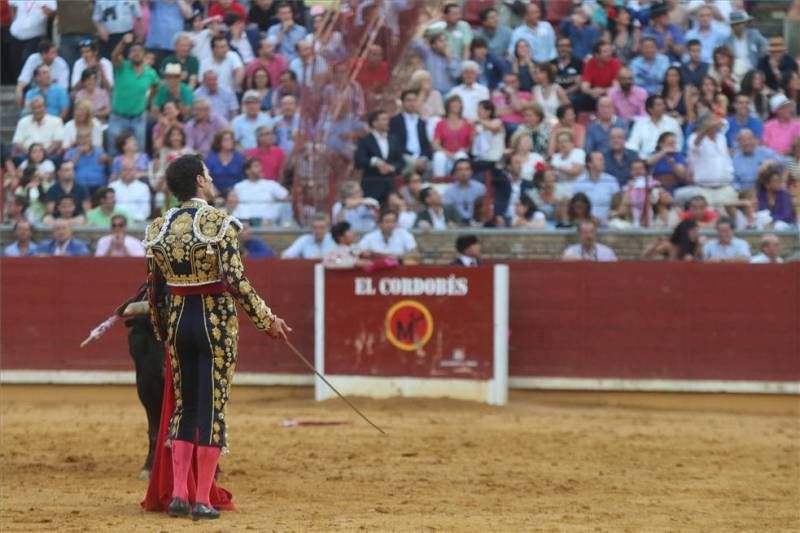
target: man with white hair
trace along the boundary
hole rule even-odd
[[[266,113],[260,111],[261,98],[257,91],[249,90],[244,95],[242,99],[242,104],[244,108],[244,112],[233,119],[231,125],[234,133],[234,137],[238,148],[242,151],[253,149],[257,146],[257,142],[256,131],[262,127],[272,127],[274,120]]]
[[[761,253],[749,259],[751,264],[782,264],[784,261],[780,255],[781,247],[781,241],[775,234],[765,234],[762,238],[760,246]]]
[[[307,37],[297,43],[296,48],[297,56],[289,62],[289,68],[297,77],[298,82],[301,86],[314,87],[314,80],[327,71],[327,64],[322,55],[315,54],[313,48],[313,40]]]
[[[720,209],[737,201],[738,195],[732,185],[734,177],[734,170],[732,161],[729,153],[725,136],[722,132],[723,126],[727,124],[723,119],[711,113],[707,113],[698,118],[696,131],[689,136],[688,143],[688,163],[693,176],[694,185],[680,188],[676,191],[675,200],[679,205],[695,196],[700,195],[706,198],[707,202],[715,208]]]
[[[463,117],[468,120],[473,121],[477,120],[477,111],[479,102],[490,99],[490,93],[487,87],[477,82],[480,71],[479,65],[475,61],[467,60],[462,63],[462,75],[463,83],[455,87],[448,93],[448,97],[456,95],[460,97],[463,104]]]
[[[209,99],[205,97],[199,97],[194,100],[192,111],[192,117],[186,125],[185,130],[187,138],[187,146],[197,152],[204,158],[208,156],[214,136],[218,131],[229,128],[228,121],[216,112],[211,110],[211,105]]]
[[[200,64],[198,58],[191,54],[193,43],[192,36],[187,32],[177,33],[174,39],[174,52],[163,59],[160,66],[160,72],[164,72],[167,65],[178,64],[181,66],[181,80],[187,84],[191,89],[195,89],[198,82],[199,70]]]
[[[48,156],[53,155],[60,151],[63,139],[63,123],[62,118],[46,114],[45,99],[41,96],[35,96],[27,103],[31,113],[19,120],[12,141],[16,150],[24,154],[32,143],[39,143],[44,146]]]

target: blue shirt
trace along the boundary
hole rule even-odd
[[[591,202],[591,214],[603,222],[607,222],[610,209],[612,196],[621,189],[616,178],[604,172],[600,174],[597,180],[591,179],[587,171],[573,183],[572,192],[573,195],[579,192],[586,194],[589,198]]]
[[[527,41],[532,52],[534,62],[549,62],[557,57],[555,32],[550,24],[544,21],[540,21],[535,28],[531,28],[526,24],[522,24],[513,31],[508,49],[508,53],[509,57],[514,57],[514,49],[518,40],[523,39]]]
[[[8,257],[19,257],[23,256],[19,248],[19,244],[17,240],[4,248],[3,252],[3,256]],[[28,248],[28,252],[24,256],[34,256],[37,251],[37,244],[30,240]]]
[[[151,0],[150,5],[150,29],[146,40],[145,47],[149,49],[174,50],[174,36],[178,33],[182,32],[184,28],[184,17],[176,1],[168,2],[164,0]]]
[[[615,158],[610,149],[604,152],[605,165],[605,169],[607,173],[615,177],[620,186],[624,186],[631,178],[631,166],[634,161],[639,159],[639,154],[635,151],[630,149],[624,148],[622,152],[622,157],[620,161]]]
[[[285,122],[284,116],[278,115],[274,123],[274,129],[276,137],[276,143],[287,155],[291,153],[293,149],[294,141],[293,134],[298,129],[300,118],[298,111],[294,116],[290,123]]]
[[[604,152],[609,149],[609,135],[612,128],[620,128],[624,129],[627,136],[628,126],[626,122],[616,116],[608,130],[604,129],[600,122],[596,120],[592,122],[586,130],[584,151],[588,154],[594,151]]]
[[[474,211],[474,205],[476,200],[484,195],[486,191],[485,185],[475,180],[470,179],[466,186],[467,187],[463,187],[457,182],[450,185],[446,190],[443,196],[443,200],[444,204],[454,207],[457,211],[463,222],[468,222],[472,220]]]
[[[98,187],[106,184],[107,179],[106,166],[97,160],[103,155],[103,151],[95,147],[91,154],[81,154],[75,162],[75,180],[78,184],[88,188]],[[78,150],[76,146],[68,150],[65,155],[65,160],[71,160]]]
[[[45,98],[46,112],[51,115],[60,117],[62,112],[70,107],[70,100],[66,90],[62,87],[58,85],[51,85],[48,89],[46,93],[42,93],[38,86],[34,86],[26,92],[25,96],[26,110],[25,114],[31,113],[27,108],[27,103],[31,101],[34,97],[40,96]]]
[[[687,62],[682,64],[680,68],[683,79],[685,84],[692,85],[699,88],[702,82],[702,80],[708,73],[710,66],[707,62],[702,62],[693,69],[689,69],[689,63]]]
[[[569,18],[561,21],[560,28],[561,35],[569,38],[572,44],[572,55],[578,58],[584,59],[592,53],[592,49],[596,41],[600,40],[600,32],[595,26],[587,24],[580,28],[576,27]]]
[[[636,85],[646,89],[649,95],[660,94],[663,87],[663,83],[666,72],[670,65],[670,62],[666,55],[657,53],[652,62],[648,62],[642,55],[631,60],[630,67],[634,75],[635,86]]]
[[[252,238],[243,243],[242,247],[246,252],[246,257],[251,258],[262,258],[273,257],[274,253],[268,245],[262,241],[254,238]]]
[[[226,165],[222,163],[217,152],[211,150],[208,155],[205,162],[211,175],[218,190],[222,191],[233,186],[244,178],[244,172],[243,167],[245,160],[241,153],[234,151],[232,160]]]
[[[713,50],[716,48],[725,44],[730,34],[730,29],[725,25],[716,21],[712,21],[709,30],[701,32],[698,26],[688,31],[686,35],[687,42],[694,39],[700,41],[702,47],[700,57],[702,62],[711,63],[713,59]],[[688,58],[688,54],[684,57]]]
[[[252,120],[245,114],[237,116],[232,122],[232,128],[236,142],[240,145],[242,150],[249,150],[257,146],[256,130],[263,126],[271,127],[274,121],[268,114],[259,112],[256,118]]]
[[[501,58],[506,56],[510,42],[512,33],[510,29],[506,26],[499,24],[498,25],[493,34],[489,35],[484,28],[478,28],[474,33],[474,37],[480,37],[486,40],[488,44],[489,51],[493,54]]]
[[[235,93],[226,87],[218,86],[216,93],[211,94],[205,86],[202,85],[194,91],[194,98],[206,98],[209,100],[211,109],[222,117],[227,120],[238,110],[239,106]]]
[[[288,33],[284,33],[277,45],[277,52],[281,53],[286,58],[288,62],[297,57],[296,44],[305,38],[307,31],[304,27],[294,24],[291,28]],[[267,31],[267,37],[273,37],[278,38],[278,34],[282,28],[282,24],[278,23],[269,27]]]
[[[328,231],[320,243],[315,241],[313,234],[306,234],[301,236],[288,248],[282,254],[282,258],[315,259],[322,258],[325,254],[337,245]]]
[[[443,95],[447,94],[455,85],[461,73],[461,59],[454,56],[449,59],[435,52],[428,46],[424,44],[419,40],[414,40],[412,44],[413,49],[422,56],[424,64],[424,69],[430,74],[432,88],[439,91]]]
[[[665,46],[665,41],[667,34],[671,35],[673,44],[685,44],[686,40],[684,33],[680,27],[675,24],[669,23],[663,32],[657,30],[651,25],[647,26],[642,33],[642,37],[651,37],[655,40],[657,48],[660,52],[667,54],[668,52]],[[672,57],[672,59],[679,60],[680,58],[676,57]]]
[[[740,149],[737,149],[732,157],[734,172],[733,187],[738,190],[746,190],[754,188],[758,174],[758,170],[765,161],[770,160],[781,162],[780,156],[772,150],[763,146],[757,146],[751,155],[744,154]]]
[[[729,148],[735,148],[737,144],[736,142],[736,138],[739,132],[744,129],[750,129],[758,140],[763,138],[763,124],[761,120],[750,114],[744,124],[739,123],[734,115],[727,118],[729,128],[726,134],[727,143]]]

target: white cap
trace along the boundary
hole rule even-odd
[[[772,112],[776,112],[777,110],[785,105],[791,105],[791,102],[784,94],[776,94],[770,98],[770,108]]]

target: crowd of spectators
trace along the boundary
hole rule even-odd
[[[575,228],[580,242],[564,252],[565,259],[614,259],[614,252],[595,241],[596,229],[658,228],[674,233],[645,250],[647,258],[724,260],[745,256],[732,231],[796,229],[800,187],[800,73],[781,36],[763,36],[750,22],[758,2],[738,0],[575,0],[554,28],[537,0],[479,2],[481,11],[470,8],[471,0],[445,4],[438,19],[427,25],[408,47],[421,66],[398,92],[397,109],[372,105],[371,95],[386,89],[393,69],[379,40],[365,45],[362,57],[342,57],[346,37],[333,26],[324,2],[309,0],[0,0],[9,39],[4,43],[22,115],[3,157],[6,220],[16,225],[17,242],[5,250],[10,255],[90,253],[72,234],[73,228],[88,225],[112,230],[97,246],[97,255],[140,255],[126,228],[140,227],[173,203],[163,181],[164,169],[175,158],[191,152],[202,155],[220,192],[216,204],[248,224],[241,243],[254,256],[270,256],[273,251],[252,237],[248,228],[308,226],[311,230],[283,253],[284,257],[319,257],[339,245],[329,228],[363,234],[358,247],[381,257],[414,256],[418,250],[411,230],[430,231],[470,227],[510,228],[521,231]],[[296,146],[311,93],[335,94],[316,128],[327,150],[349,163],[347,175],[336,177],[337,199],[328,212],[305,217],[294,173],[305,146]],[[341,10],[358,20],[370,3],[379,7],[389,29],[408,2],[385,3],[346,0]],[[53,241],[39,247],[30,241],[31,224],[52,227]],[[700,244],[696,228],[717,228],[718,239]],[[59,45],[47,38],[53,17],[57,17]]]

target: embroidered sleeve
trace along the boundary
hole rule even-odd
[[[147,293],[149,305],[149,317],[157,338],[163,342],[167,341],[167,325],[168,309],[166,297],[166,281],[157,264],[153,257],[147,257]]]
[[[257,329],[266,330],[270,328],[275,318],[272,312],[265,302],[257,293],[250,283],[244,273],[244,269],[239,251],[238,230],[234,224],[229,224],[221,241],[218,243],[220,258],[220,271],[227,286],[228,290],[250,317]]]

